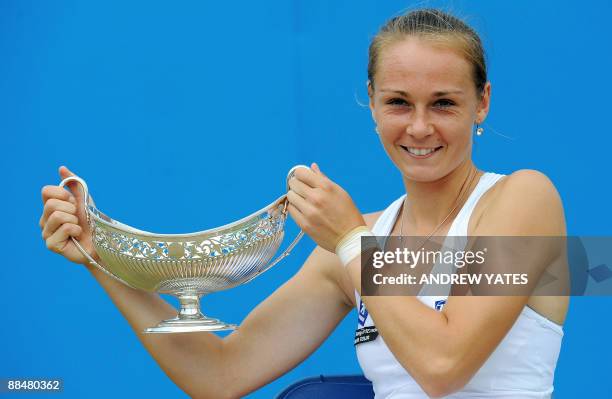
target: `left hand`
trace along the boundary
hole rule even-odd
[[[313,163],[310,170],[306,168],[296,168],[294,175],[289,181],[289,190],[287,197],[289,202],[288,209],[290,214],[297,224],[321,247],[335,253],[336,246],[346,233],[359,226],[365,226],[366,224],[361,214],[354,204],[348,193],[322,173],[317,164]]]

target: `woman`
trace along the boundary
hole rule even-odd
[[[142,335],[144,328],[175,314],[175,310],[155,294],[137,291],[114,281],[88,264],[68,238],[76,236],[96,259],[86,224],[78,190],[71,186],[72,194],[54,185],[43,188],[44,211],[40,222],[48,248],[74,262],[86,265],[133,327],[143,344],[173,381],[193,397],[210,398],[238,397],[257,389],[288,371],[314,351],[353,307],[359,306],[360,326],[376,326],[378,334],[356,348],[365,376],[372,380],[377,398],[468,397],[550,398],[554,371],[560,347],[567,300],[561,297],[497,296],[455,296],[432,302],[430,296],[361,297],[359,238],[370,235],[430,236],[435,235],[504,236],[561,236],[565,234],[563,210],[557,191],[546,177],[535,171],[520,171],[506,177],[477,170],[471,159],[473,127],[482,124],[489,110],[491,86],[487,79],[482,44],[474,31],[456,18],[436,10],[418,10],[390,20],[372,41],[368,70],[368,90],[373,120],[384,148],[401,173],[407,194],[379,213],[361,215],[347,193],[322,173],[316,163],[309,169],[298,169],[290,181],[289,212],[294,219],[318,244],[299,272],[251,312],[238,330],[222,340],[214,334]],[[62,178],[72,175],[64,166],[59,170]]]

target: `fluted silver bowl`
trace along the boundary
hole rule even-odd
[[[74,180],[82,186],[84,204],[94,246],[101,262],[96,262],[84,249],[76,239],[72,238],[77,247],[91,263],[114,278],[131,287],[147,291],[171,294],[179,299],[181,309],[175,318],[162,321],[156,326],[145,329],[146,333],[163,333],[233,330],[237,326],[204,316],[200,310],[199,299],[206,294],[227,289],[246,283],[270,268],[287,256],[303,235],[302,230],[280,256],[272,260],[284,238],[284,226],[287,215],[287,200],[285,194],[258,211],[235,222],[216,228],[188,234],[159,234],[142,231],[112,219],[99,211],[91,200],[86,182],[79,177],[69,177],[60,182],[61,187]],[[298,165],[290,170],[287,179],[291,177]]]

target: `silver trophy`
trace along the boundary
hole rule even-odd
[[[102,262],[96,262],[73,236],[72,239],[78,249],[93,265],[119,281],[133,288],[176,296],[180,303],[180,310],[175,318],[161,321],[157,326],[145,329],[145,333],[168,333],[233,330],[237,326],[204,316],[200,310],[200,298],[206,294],[231,288],[247,283],[273,266],[287,256],[303,235],[302,230],[276,259],[272,259],[283,240],[288,201],[285,194],[262,209],[244,218],[217,228],[186,234],[157,234],[139,230],[109,218],[97,209],[90,197],[87,185],[83,179],[69,176],[60,183],[61,187],[74,180],[82,186],[87,219],[92,235],[93,245]],[[305,166],[298,165],[289,171],[286,182],[291,178],[296,168]]]

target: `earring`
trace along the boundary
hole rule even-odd
[[[477,136],[481,136],[483,133],[484,129],[477,124],[476,134]]]
[[[378,126],[375,126],[375,131],[377,135],[380,135],[380,130],[379,132]]]

